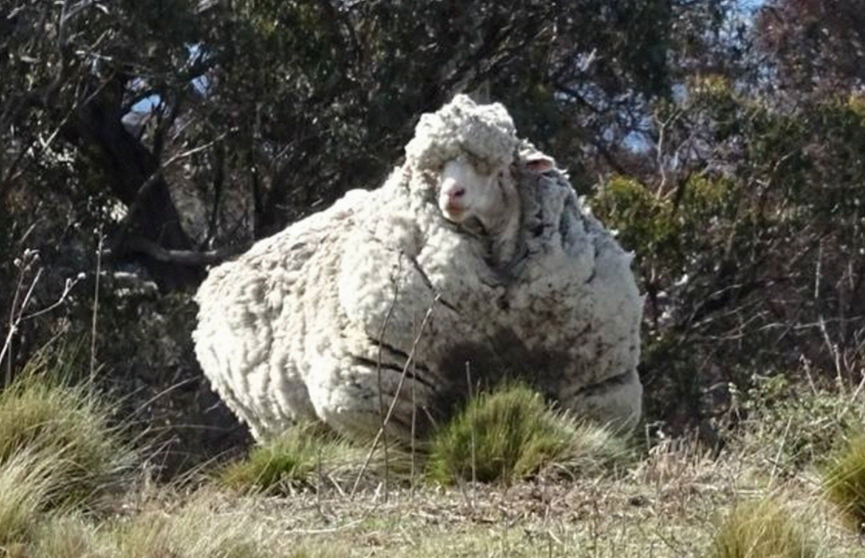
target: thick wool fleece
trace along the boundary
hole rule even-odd
[[[423,170],[431,169],[437,170],[446,162],[464,153],[481,164],[481,172],[496,168],[505,168],[513,162],[515,151],[519,144],[513,121],[502,104],[477,105],[466,95],[457,95],[453,101],[434,113],[423,114],[416,128],[414,137],[405,147],[407,162],[412,168]]]
[[[198,359],[216,390],[259,440],[279,434],[293,419],[316,416],[339,430],[359,437],[372,436],[381,426],[383,413],[394,406],[387,432],[402,439],[419,438],[451,415],[471,385],[491,385],[506,377],[522,377],[564,407],[619,426],[632,426],[640,416],[642,387],[636,374],[642,302],[630,269],[631,258],[582,206],[562,171],[535,172],[520,164],[513,123],[501,105],[477,105],[461,95],[433,115],[424,115],[406,149],[407,163],[393,172],[381,189],[350,192],[332,207],[256,244],[248,253],[213,270],[198,292],[199,324],[193,335]],[[443,217],[436,203],[436,168],[463,152],[481,164],[511,166],[523,202],[518,257],[506,270],[489,266],[490,239],[455,226]]]

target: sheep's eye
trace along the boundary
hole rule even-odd
[[[421,173],[427,183],[432,187],[438,183],[443,167],[444,166],[439,165],[429,168],[423,169]]]
[[[480,160],[474,165],[478,173],[485,176],[492,174],[492,168],[486,161]]]
[[[487,161],[475,155],[471,154],[467,154],[467,160],[479,175],[485,176],[491,174],[492,170],[491,167]]]

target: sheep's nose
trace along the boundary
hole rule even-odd
[[[466,193],[466,189],[464,186],[460,186],[457,180],[453,177],[448,177],[441,181],[441,195],[449,200],[456,200],[462,198]]]

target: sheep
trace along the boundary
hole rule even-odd
[[[198,325],[193,334],[197,358],[214,388],[259,441],[277,435],[297,418],[316,417],[338,430],[357,437],[373,436],[388,411],[387,433],[405,441],[421,439],[450,415],[467,390],[467,381],[491,385],[504,375],[521,375],[561,405],[597,419],[629,427],[640,417],[642,389],[635,371],[639,353],[639,323],[642,304],[630,267],[630,257],[580,204],[565,175],[550,158],[517,137],[512,118],[501,104],[478,105],[462,94],[439,110],[422,116],[406,149],[406,159],[376,191],[351,191],[331,207],[255,244],[246,254],[213,269],[197,293]]]

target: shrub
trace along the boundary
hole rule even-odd
[[[549,467],[557,467],[566,472],[596,472],[626,456],[628,452],[625,442],[602,427],[579,423],[571,414],[551,409],[539,394],[524,385],[504,385],[494,392],[482,394],[467,403],[466,408],[438,431],[432,439],[426,474],[430,480],[448,485],[459,479],[475,479],[482,482],[502,481],[509,484],[517,480],[532,476]]]
[[[785,470],[791,474],[811,466],[825,467],[833,456],[844,444],[845,436],[865,419],[865,408],[861,397],[853,399],[846,395],[839,394],[838,390],[795,381],[796,372],[782,372],[769,376],[752,374],[751,387],[743,392],[731,388],[731,423],[736,424],[741,420],[753,427],[744,431],[746,441],[755,446],[750,454],[756,454],[765,449],[771,450],[773,466]],[[765,440],[775,440],[770,449],[766,447]]]

